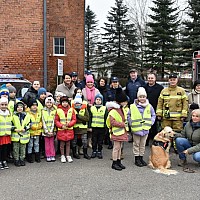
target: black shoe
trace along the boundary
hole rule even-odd
[[[143,166],[147,166],[147,163],[143,160],[143,156],[139,156],[140,160],[140,162],[141,162]]]
[[[24,160],[20,160],[20,164],[21,166],[25,166],[26,165]]]
[[[2,162],[0,162],[0,169],[3,170],[4,170],[4,167]]]
[[[26,158],[27,162],[31,163],[35,162],[33,161],[33,157],[32,152],[31,154],[27,154],[27,157]]]
[[[73,154],[73,158],[78,159],[80,159],[80,156],[77,154],[76,147],[73,147],[72,150]]]
[[[143,164],[142,164],[139,156],[135,156],[135,165],[139,167],[143,167]]]
[[[97,152],[97,156],[99,159],[103,159],[102,152],[100,151],[101,152]]]
[[[118,165],[117,161],[113,161],[111,168],[116,170],[121,171],[123,169]]]
[[[88,159],[88,160],[92,158],[87,154],[87,148],[83,148],[84,156],[84,158]]]
[[[123,169],[127,168],[122,164],[121,165],[121,160],[118,159],[117,162],[118,166],[122,168]]]
[[[9,168],[6,161],[3,161],[3,165],[5,169],[9,169]]]
[[[41,162],[40,157],[40,153],[38,152],[36,153],[35,154],[35,160],[38,164],[39,163]]]
[[[16,160],[15,159],[14,164],[16,167],[20,167],[21,166],[20,161],[21,160]]]
[[[91,158],[95,158],[97,156],[97,152],[93,151],[91,157]]]

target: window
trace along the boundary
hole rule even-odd
[[[54,55],[65,55],[65,38],[57,37],[55,38],[54,39]]]

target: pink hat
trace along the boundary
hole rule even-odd
[[[86,83],[90,82],[94,83],[94,80],[92,75],[87,75],[86,79]]]

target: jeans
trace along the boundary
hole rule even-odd
[[[189,148],[193,146],[189,143],[188,139],[184,138],[178,138],[174,141],[176,142],[176,147],[179,154],[179,158],[182,160],[186,160],[186,156],[183,152],[182,154],[183,151],[188,149]],[[199,162],[200,164],[200,152],[195,152],[194,154],[193,152],[193,157],[194,161]]]
[[[39,153],[39,137],[41,136],[32,136],[31,135],[30,140],[28,144],[28,154],[34,153],[32,151],[33,146],[34,147],[34,151],[35,153]]]

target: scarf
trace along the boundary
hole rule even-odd
[[[88,88],[86,85],[85,90],[86,88],[86,93],[87,99],[89,104],[93,104],[95,99],[95,87],[93,86],[92,88]]]
[[[193,122],[191,121],[190,123],[194,131],[194,129],[196,129],[200,128],[200,122]]]

